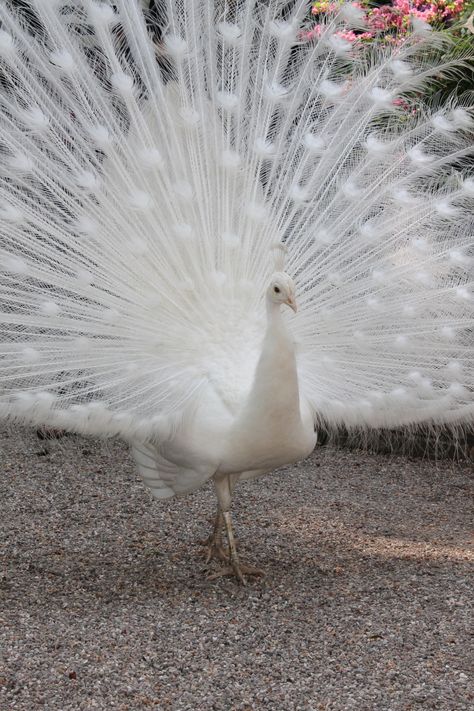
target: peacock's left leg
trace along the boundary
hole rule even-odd
[[[215,483],[216,491],[219,503],[219,509],[222,513],[224,523],[229,546],[229,554],[227,558],[229,565],[210,575],[208,579],[214,579],[224,576],[235,576],[241,584],[245,585],[245,575],[265,576],[264,571],[258,568],[241,562],[237,550],[235,542],[230,511],[231,501],[234,484],[230,476],[220,476],[215,478]]]

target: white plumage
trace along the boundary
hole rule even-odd
[[[188,492],[214,476],[229,538],[233,571],[243,577],[233,545],[228,509],[234,482],[306,456],[314,446],[317,421],[349,427],[389,427],[422,423],[463,424],[474,420],[473,293],[473,110],[453,103],[430,113],[411,99],[433,77],[451,69],[432,59],[441,40],[420,26],[404,44],[368,51],[346,42],[338,32],[349,24],[360,26],[360,12],[349,4],[327,22],[318,40],[309,44],[299,37],[309,3],[249,0],[226,2],[166,0],[160,16],[147,17],[138,2],[31,0],[29,15],[6,2],[0,9],[0,153],[0,413],[3,417],[85,433],[122,436],[129,440],[143,479],[158,499]],[[275,244],[284,244],[287,252],[285,274],[275,270]],[[293,303],[295,288],[299,310],[294,316],[279,311],[282,303]],[[214,550],[222,521],[217,517]]]

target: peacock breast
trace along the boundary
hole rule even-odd
[[[219,470],[229,473],[233,473],[251,470],[271,470],[307,457],[312,451],[316,443],[317,436],[314,430],[313,419],[308,408],[302,407],[296,416],[290,412],[283,413],[281,408],[275,409],[269,408],[266,414],[257,421],[252,418],[245,422],[238,419],[230,433],[230,438]]]

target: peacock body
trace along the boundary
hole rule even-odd
[[[416,96],[432,78],[454,70],[442,57],[443,41],[420,23],[406,42],[370,50],[344,40],[343,28],[362,26],[360,10],[348,3],[328,19],[316,41],[306,42],[300,34],[310,3],[251,0],[224,2],[168,0],[151,14],[137,1],[33,0],[20,6],[8,0],[0,7],[0,154],[0,414],[5,418],[90,434],[119,435],[129,440],[142,477],[157,498],[186,493],[214,476],[228,533],[230,497],[234,482],[306,456],[314,448],[317,423],[376,428],[423,423],[453,425],[474,420],[473,281],[473,108],[458,102],[427,111]]]

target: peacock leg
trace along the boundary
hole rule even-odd
[[[230,481],[230,476],[220,478],[216,478],[215,483],[219,504],[219,509],[222,513],[229,546],[229,553],[228,560],[230,564],[209,576],[209,579],[214,579],[225,576],[235,576],[240,583],[245,585],[245,575],[265,576],[264,571],[256,567],[248,565],[240,561],[236,546],[233,530],[230,509],[232,493],[235,481]]]
[[[217,511],[215,518],[213,530],[209,537],[201,542],[204,547],[204,553],[206,565],[213,559],[224,561],[229,561],[228,551],[224,548],[222,540],[222,531],[224,524],[224,518],[219,505]]]

